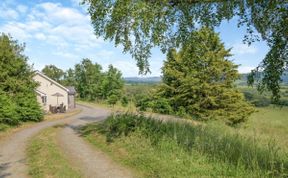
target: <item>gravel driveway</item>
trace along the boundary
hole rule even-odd
[[[0,142],[0,178],[6,178],[10,177],[17,178],[22,178],[29,177],[27,174],[27,170],[25,152],[28,139],[40,131],[48,127],[60,124],[66,124],[57,136],[60,146],[71,159],[75,165],[79,167],[85,177],[98,178],[121,177],[132,177],[132,173],[124,168],[116,164],[104,154],[91,146],[80,138],[75,128],[88,123],[105,119],[109,114],[108,110],[97,108],[78,105],[78,108],[82,108],[82,112],[74,116],[60,120],[50,121],[45,121],[34,125],[33,127],[22,130],[16,133],[10,137]]]

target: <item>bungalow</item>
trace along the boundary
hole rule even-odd
[[[75,87],[65,87],[42,73],[38,71],[36,71],[34,76],[33,77],[34,80],[39,83],[39,85],[35,91],[37,95],[37,100],[42,107],[44,111],[48,112],[51,105],[52,106],[58,106],[61,104],[68,109],[71,109],[76,107],[75,102],[75,96],[76,92],[74,88]]]

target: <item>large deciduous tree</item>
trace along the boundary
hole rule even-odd
[[[63,85],[68,86],[75,86],[76,84],[75,77],[75,73],[73,69],[69,68],[65,73],[62,81],[61,82]]]
[[[112,66],[114,65],[110,65],[108,66],[108,70],[104,75],[104,79],[102,85],[102,87],[103,99],[107,99],[113,104],[121,99],[123,92],[124,82],[122,78],[122,73],[116,68]]]
[[[63,79],[64,75],[65,74],[63,70],[58,68],[54,65],[47,65],[42,69],[42,73],[43,73],[52,79],[60,83]]]
[[[96,35],[115,42],[116,45],[122,44],[124,48],[124,52],[130,52],[136,60],[141,73],[145,73],[149,72],[149,64],[148,59],[151,54],[150,52],[152,47],[160,47],[164,53],[170,48],[176,48],[180,47],[189,40],[190,34],[197,29],[198,26],[204,26],[212,28],[220,25],[223,20],[231,20],[234,16],[238,21],[238,26],[245,26],[248,30],[243,40],[249,44],[259,39],[265,40],[270,48],[270,50],[257,69],[253,71],[250,77],[250,83],[253,83],[258,71],[260,71],[264,74],[259,82],[260,89],[267,89],[272,91],[274,100],[279,100],[279,84],[281,75],[288,65],[288,57],[287,53],[288,49],[287,39],[288,33],[288,4],[287,0],[261,0],[257,1],[245,0],[189,0],[185,1],[179,0],[112,0],[83,0],[83,3],[87,4],[94,29]],[[256,32],[260,33],[259,37]]]
[[[103,79],[103,75],[101,71],[102,69],[101,65],[97,64],[96,62],[94,65],[90,59],[83,59],[80,64],[76,64],[74,72],[76,85],[76,89],[79,94],[81,98],[85,98],[90,100],[94,100],[101,97],[101,86]]]
[[[38,84],[32,79],[33,75],[32,67],[27,64],[27,57],[23,53],[24,49],[24,45],[19,44],[9,36],[1,33],[0,38],[0,123],[4,124],[15,125],[21,122],[30,121],[37,121],[41,120],[43,115],[40,107],[36,99],[35,90]]]
[[[217,34],[207,28],[202,28],[201,30],[193,32],[188,39],[179,52],[173,49],[169,50],[164,66],[162,70],[163,74],[163,84],[158,92],[160,97],[167,99],[175,112],[184,108],[187,113],[189,114],[205,120],[210,119],[223,119],[229,124],[235,124],[245,121],[249,115],[253,112],[253,108],[249,104],[245,102],[242,94],[235,88],[234,83],[239,77],[237,66],[227,59],[230,54],[230,50],[226,50],[220,40]]]

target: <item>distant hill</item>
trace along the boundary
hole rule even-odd
[[[125,83],[134,84],[142,84],[140,83],[147,84],[156,84],[161,82],[161,77],[125,77],[124,79]],[[240,85],[247,85],[247,80],[248,74],[241,74],[241,76],[239,80],[237,80],[237,84]],[[288,84],[288,71],[282,76],[283,84]]]
[[[241,76],[239,80],[238,79],[237,84],[242,85],[247,85],[247,78],[249,74],[241,74]],[[288,84],[288,71],[284,72],[284,73],[281,78],[282,79],[282,83],[284,84]]]
[[[144,83],[153,84],[160,83],[161,81],[161,77],[125,77],[124,80],[127,83]]]

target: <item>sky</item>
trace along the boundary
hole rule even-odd
[[[108,65],[111,64],[120,70],[124,77],[133,77],[138,76],[138,69],[135,61],[131,58],[130,54],[123,54],[121,47],[115,47],[114,43],[109,41],[105,41],[101,38],[96,38],[93,32],[90,19],[85,6],[78,5],[80,0],[1,0],[0,5],[0,32],[8,33],[16,40],[20,43],[25,43],[26,47],[24,52],[29,58],[29,63],[34,66],[34,70],[40,70],[46,65],[52,64],[64,70],[72,67],[84,58],[88,58],[95,62],[103,66],[103,70],[107,70]],[[245,32],[245,28],[237,28],[237,24],[235,18],[229,22],[223,22],[216,30],[220,35],[221,39],[227,48],[232,48],[231,52],[233,55],[230,59],[235,63],[240,65],[238,69],[240,73],[247,73],[258,65],[265,56],[269,49],[265,42],[256,42],[249,46],[242,42]],[[152,73],[146,76],[160,76],[162,64],[165,59],[165,55],[161,53],[159,49],[156,48],[152,50],[152,55],[150,59],[150,69]]]

